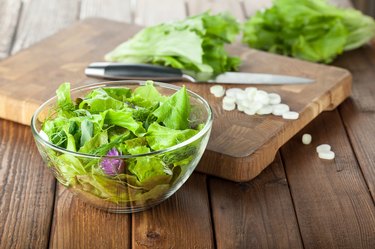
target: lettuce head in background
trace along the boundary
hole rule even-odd
[[[273,0],[273,6],[263,11],[259,11],[244,24],[244,29],[243,42],[253,48],[259,49],[314,62],[331,63],[335,57],[345,51],[354,49],[359,47],[370,41],[375,35],[375,23],[372,18],[364,15],[360,12],[353,9],[342,9],[328,4],[326,0]]]
[[[156,64],[190,71],[208,79],[213,76],[228,71],[237,71],[240,64],[240,58],[229,56],[225,50],[224,45],[232,42],[240,32],[240,27],[234,17],[228,14],[224,13],[213,15],[205,11],[205,13],[185,19],[185,20],[161,24],[145,28],[138,33],[131,39],[121,44],[112,51],[105,55],[106,61],[133,63],[143,63]]]

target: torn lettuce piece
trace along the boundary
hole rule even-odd
[[[153,150],[160,150],[165,149],[178,144],[190,138],[195,135],[199,131],[193,129],[177,130],[171,129],[167,127],[162,126],[155,122],[150,125],[148,131],[146,138],[149,145]]]
[[[96,89],[91,92],[80,102],[79,107],[81,109],[86,109],[90,111],[92,113],[99,113],[105,111],[109,109],[118,110],[122,109],[126,106],[125,103],[110,96],[107,91],[101,88],[97,89]]]
[[[160,158],[153,156],[143,156],[141,157],[133,158],[129,160],[128,170],[135,175],[140,182],[148,181],[154,177],[160,177],[167,176],[171,176],[172,172],[167,166]],[[137,147],[128,149],[130,153],[135,155],[140,154],[144,154],[150,152],[149,148],[145,146],[139,146]]]
[[[58,110],[61,116],[70,117],[75,116],[73,112],[74,110],[74,106],[73,102],[71,98],[70,91],[70,83],[69,83],[65,82],[67,83],[62,83],[56,91],[57,101]]]
[[[127,129],[131,131],[137,136],[143,136],[146,132],[141,122],[138,122],[133,119],[132,114],[130,111],[121,111],[111,110],[111,109],[101,113],[102,116],[105,123],[109,125],[116,125]]]
[[[94,151],[106,144],[108,144],[108,137],[107,130],[105,130],[99,133],[98,133],[84,144],[79,150],[80,153],[90,154],[94,154]]]
[[[134,91],[134,95],[139,97],[150,102],[150,104],[146,107],[151,107],[158,103],[163,102],[168,98],[166,97],[161,95],[158,91],[153,85],[153,81],[146,81],[144,86],[137,87]]]
[[[66,186],[71,186],[76,184],[76,176],[79,175],[83,175],[88,174],[86,170],[79,159],[72,155],[67,154],[63,154],[61,155],[56,157],[56,156],[51,157],[52,161],[53,159],[55,169],[57,172],[58,177],[57,177],[60,182]]]
[[[190,101],[185,85],[182,88],[171,96],[155,110],[152,114],[157,117],[157,122],[162,122],[166,127],[177,130],[183,130],[189,128],[189,121],[188,119],[190,115],[191,106],[190,105]]]

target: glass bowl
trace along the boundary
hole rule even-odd
[[[53,117],[56,107],[57,97],[53,97],[40,106],[33,115],[31,122],[31,129],[39,151],[43,159],[58,181],[83,201],[96,207],[110,212],[121,213],[130,213],[145,210],[164,201],[178,190],[193,172],[202,156],[207,145],[212,126],[213,116],[208,102],[198,95],[188,90],[191,106],[189,121],[191,127],[201,125],[199,132],[187,140],[168,148],[143,154],[134,155],[98,156],[70,151],[53,144],[40,133],[43,122],[47,117]],[[126,169],[126,166],[140,162],[151,164],[155,162],[161,163],[165,166],[166,174],[143,181]],[[146,83],[142,81],[114,81],[88,85],[71,90],[71,95],[73,102],[76,98],[81,98],[94,89],[101,88],[125,87],[133,90]],[[125,167],[124,173],[111,176],[103,173],[101,166],[103,161],[114,163],[121,162]],[[169,97],[182,87],[169,84],[154,82],[154,87],[162,94]]]

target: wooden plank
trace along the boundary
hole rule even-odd
[[[353,4],[355,7],[357,9],[361,11],[367,15],[369,15],[373,17],[375,17],[375,2],[372,0],[352,0]]]
[[[59,184],[57,194],[51,236],[50,248],[59,248],[63,249],[68,248],[75,249],[88,248],[92,249],[111,248],[130,248],[130,234],[131,228],[130,215],[120,214],[114,214],[103,211],[88,205],[74,196],[72,193],[63,186]]]
[[[18,19],[21,9],[22,4],[21,0],[2,0],[0,3],[0,35],[1,39],[0,40],[0,60],[8,56],[10,51],[14,35],[18,21]]]
[[[130,23],[132,21],[131,0],[82,0],[81,4],[80,13],[80,19],[84,19],[90,17],[100,17],[109,19],[122,22],[126,22]]]
[[[341,114],[356,155],[357,159],[362,171],[368,187],[372,195],[373,200],[375,200],[375,160],[374,162],[375,154],[374,138],[375,130],[375,112],[360,112],[356,103],[352,98],[339,107],[339,109]]]
[[[373,140],[375,132],[375,86],[374,82],[375,74],[374,70],[375,64],[375,45],[362,47],[354,51],[348,52],[338,58],[335,62],[335,64],[346,68],[353,72],[354,77],[353,92],[351,99],[343,103],[339,109],[348,134],[356,155],[358,162],[361,167],[363,174],[373,198],[375,201],[375,148]]]
[[[140,25],[149,26],[158,24],[162,22],[166,22],[171,21],[180,20],[185,18],[187,14],[186,6],[184,0],[157,0],[159,1],[151,0],[137,0],[135,8],[135,23]]]
[[[218,248],[303,248],[296,218],[287,182],[281,160],[279,154],[273,163],[256,178],[250,182],[238,184],[223,180],[213,178],[209,181],[209,185],[211,196],[212,210],[215,229],[214,229]]]
[[[151,209],[140,213],[133,214],[133,235],[132,248],[214,248],[213,233],[211,223],[208,196],[206,185],[206,176],[194,173],[189,179],[182,188],[166,201]]]
[[[188,11],[189,15],[196,15],[209,10],[212,12],[210,13],[228,12],[232,14],[237,20],[241,22],[245,20],[245,17],[243,9],[242,2],[238,0],[211,0],[207,1],[193,0],[187,0]]]
[[[299,225],[305,248],[375,248],[375,207],[368,190],[354,155],[337,111],[322,114],[305,129],[282,148],[282,154]],[[332,161],[319,159],[315,150],[316,145],[329,143],[336,154],[336,158]],[[309,145],[303,145],[300,138],[303,133],[311,133],[314,141]]]
[[[17,31],[15,43],[12,50],[12,54],[33,44],[51,35],[73,23],[77,19],[79,6],[79,0],[52,1],[48,0],[35,0],[31,1],[25,1],[24,4],[19,26]]]
[[[38,152],[31,134],[29,127],[24,126],[0,119],[0,211],[0,248],[46,248],[49,240],[50,221],[52,216],[55,182],[51,173],[44,164]]]

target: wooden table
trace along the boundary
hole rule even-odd
[[[345,54],[339,57],[334,64],[350,70],[354,76],[353,95],[335,110],[322,114],[282,148],[273,163],[256,178],[249,182],[240,184],[201,174],[195,173],[177,193],[165,202],[147,211],[130,215],[112,214],[95,209],[77,199],[54,180],[53,176],[44,165],[32,138],[30,127],[24,126],[0,119],[0,248],[205,248],[375,248],[375,209],[374,205],[375,191],[375,43]],[[128,0],[0,0],[0,58],[4,58],[21,50],[71,24],[77,20],[92,16],[99,16],[121,21],[149,25],[162,21],[174,20],[198,13],[209,8],[214,11],[229,10],[241,20],[254,13],[255,9],[262,7],[267,1],[247,1],[153,0],[134,1]],[[324,161],[317,159],[314,146],[301,146],[302,133],[311,133],[315,142],[331,144],[336,154],[335,161]]]

